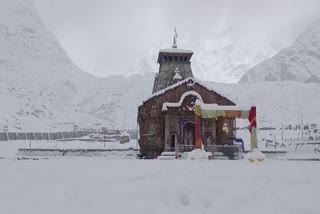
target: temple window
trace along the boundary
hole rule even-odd
[[[203,143],[204,141],[204,145],[211,145],[212,143],[212,132],[210,131],[206,131],[204,136],[205,136]]]
[[[174,149],[176,140],[176,135],[174,134],[172,134],[171,137],[171,147],[173,147]]]
[[[170,131],[170,146],[173,148],[175,148],[176,143],[179,143],[177,142],[178,138],[177,140],[178,131],[177,130],[174,130]]]

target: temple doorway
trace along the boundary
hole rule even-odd
[[[191,147],[195,145],[195,124],[191,122],[187,122],[189,123],[184,124],[183,129],[183,137],[182,144],[185,146],[189,146]]]

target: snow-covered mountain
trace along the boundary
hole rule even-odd
[[[240,82],[274,81],[279,81],[292,80],[302,82],[311,82],[320,83],[320,18],[312,24],[301,34],[297,38],[293,45],[280,51],[280,52],[273,57],[255,66],[251,69],[241,78]]]
[[[206,85],[232,100],[238,105],[243,106],[248,106],[253,105],[257,106],[258,127],[281,127],[282,124],[286,125],[293,124],[300,124],[302,118],[305,123],[315,123],[320,125],[319,119],[320,117],[320,98],[319,100],[320,88],[318,83],[302,83],[295,81],[285,81],[283,82],[262,82],[254,83],[232,84],[213,83],[207,82]]]
[[[53,130],[57,128],[65,128],[72,129],[72,124],[78,124],[84,128],[96,124],[104,125],[111,128],[121,128],[124,122],[123,110],[121,106],[127,108],[128,113],[126,117],[137,117],[129,115],[132,99],[143,99],[140,92],[144,92],[148,86],[144,87],[145,81],[151,80],[147,74],[144,79],[134,76],[129,78],[117,77],[111,77],[107,79],[100,79],[82,71],[74,65],[56,39],[42,24],[32,4],[25,0],[0,0],[0,98],[1,102],[0,109],[0,126],[8,126],[9,130],[21,129],[26,130],[35,130],[40,128],[44,130]],[[129,105],[124,104],[125,99]],[[132,92],[136,91],[136,97]]]
[[[137,110],[142,101],[151,95],[154,78],[154,73],[148,73],[143,75],[133,75],[128,77],[120,76],[111,76],[100,80],[99,82],[93,90],[87,92],[86,94],[80,95],[72,100],[71,105],[74,111],[80,114],[84,113],[90,115],[91,119],[89,120],[79,120],[78,123],[85,127],[93,125],[102,126],[114,129],[122,129],[124,128],[133,129],[137,128]]]
[[[247,38],[238,37],[233,34],[232,28],[226,26],[211,37],[206,39],[206,42],[196,49],[193,61],[194,73],[198,78],[205,79],[209,81],[228,83],[236,83],[246,71],[255,65],[262,62],[279,51],[279,50],[292,42],[290,40],[280,41],[273,40],[275,39],[258,37]]]
[[[120,76],[112,76],[105,78],[98,78],[82,71],[73,64],[52,33],[45,29],[31,3],[25,0],[0,0],[0,126],[0,130],[7,125],[10,131],[20,130],[27,131],[41,131],[70,130],[75,123],[81,127],[136,128],[137,108],[151,93],[155,73],[146,73],[142,75],[135,75],[126,77]],[[303,113],[305,122],[317,122],[315,118],[320,118],[320,102],[318,98],[320,91],[319,85],[314,83],[309,84],[292,81],[284,82],[233,84],[205,83],[216,91],[242,105],[257,104],[259,126],[271,126],[299,122]],[[142,61],[136,69],[142,66],[152,69]],[[312,44],[316,38],[310,37],[314,40],[304,41]],[[194,73],[198,70],[197,66],[193,65]]]
[[[21,0],[15,0],[9,1],[1,0],[0,3],[0,75],[0,98],[1,100],[0,123],[4,125],[9,125],[9,129],[17,128],[18,129],[25,126],[32,127],[39,127],[39,121],[45,121],[49,123],[55,123],[55,119],[64,115],[67,111],[66,107],[69,100],[78,94],[90,89],[94,82],[97,78],[82,72],[73,64],[52,33],[51,33],[44,28],[33,6],[29,1]],[[84,85],[82,80],[87,80]]]

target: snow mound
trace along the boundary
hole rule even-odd
[[[204,150],[198,149],[194,149],[194,150],[188,153],[187,154],[187,159],[192,160],[208,160],[210,155],[211,157],[212,155],[212,153],[211,152],[207,152]]]
[[[120,142],[121,144],[125,143],[130,142],[130,134],[127,132],[125,131],[121,133]]]
[[[262,160],[266,159],[266,157],[262,152],[257,149],[253,149],[253,152],[250,152],[245,155],[244,160],[252,160],[252,161],[256,160],[260,161],[258,160]]]
[[[122,133],[121,131],[121,137],[128,136],[130,137],[130,135],[127,131],[123,131]]]

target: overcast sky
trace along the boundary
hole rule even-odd
[[[83,70],[99,76],[106,76],[112,74],[127,74],[132,72],[132,65],[138,58],[151,57],[151,52],[156,52],[158,48],[166,48],[171,46],[174,26],[176,26],[179,34],[178,47],[198,50],[204,49],[207,42],[213,43],[214,38],[225,35],[219,33],[229,29],[229,33],[236,38],[250,38],[245,40],[250,43],[251,39],[267,37],[271,40],[292,41],[303,28],[320,14],[320,0],[314,0],[193,0],[129,0],[125,1],[114,0],[33,0],[42,20],[48,29],[54,33],[73,61]],[[266,40],[257,40],[262,43]]]

